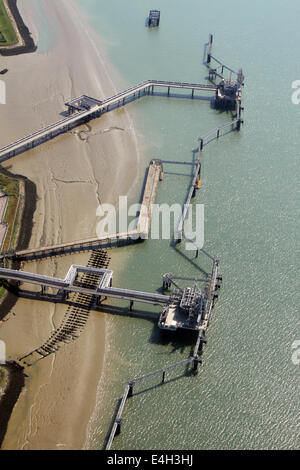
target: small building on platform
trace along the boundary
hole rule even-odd
[[[150,10],[149,16],[148,19],[148,26],[151,27],[158,27],[160,23],[160,11],[156,10]]]
[[[219,108],[231,110],[235,110],[236,108],[237,101],[240,101],[241,97],[241,86],[240,82],[236,81],[232,81],[224,79],[223,78],[219,84],[218,83],[218,88],[216,92],[216,108]]]

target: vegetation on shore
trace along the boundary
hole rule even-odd
[[[1,401],[1,397],[4,395],[6,387],[7,387],[8,375],[7,370],[0,366],[0,399]]]
[[[0,47],[3,46],[5,47],[13,45],[18,43],[18,38],[15,31],[7,12],[3,0],[0,0]]]
[[[8,223],[8,228],[5,240],[3,246],[3,252],[8,251],[14,247],[15,241],[15,237],[17,230],[17,224],[19,204],[19,181],[16,179],[14,179],[0,173],[0,187],[6,194],[9,198],[7,207],[3,222]]]
[[[5,389],[7,384],[7,373],[5,369],[0,367],[0,396],[1,396]]]
[[[20,190],[19,181],[4,174],[0,173],[0,189],[4,191],[9,198],[8,203],[3,222],[7,223],[8,227],[2,250],[3,252],[8,251],[14,248],[17,242],[17,236],[20,222],[19,219],[19,210]],[[6,290],[0,285],[0,302]]]

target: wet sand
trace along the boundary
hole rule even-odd
[[[76,130],[6,162],[3,166],[12,172],[24,175],[36,185],[37,200],[30,246],[36,247],[96,236],[96,210],[102,202],[116,203],[118,196],[127,194],[137,181],[138,153],[135,135],[129,115],[123,108],[89,123],[92,129],[88,141],[81,141]],[[3,58],[3,66],[10,70],[5,76],[7,91],[7,105],[0,108],[0,130],[1,146],[59,119],[64,109],[64,102],[83,93],[102,99],[116,93],[114,83],[121,81],[108,66],[104,54],[98,52],[99,39],[90,28],[71,0],[42,0],[41,4],[51,25],[55,42],[48,52]],[[2,449],[80,449],[84,446],[88,422],[95,406],[96,390],[101,376],[105,346],[105,316],[91,312],[88,322],[79,339],[63,347],[56,353],[26,369],[27,378],[22,392],[12,414]],[[8,359],[20,358],[38,347],[49,338],[54,328],[58,326],[66,310],[66,306],[20,299],[12,309],[0,331],[1,339],[6,340]],[[28,263],[23,269],[33,272],[63,277],[71,264],[86,264],[90,254],[81,254],[37,263]],[[38,42],[39,17],[34,0],[18,0],[19,9],[36,42]]]

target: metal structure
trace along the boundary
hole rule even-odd
[[[79,329],[85,325],[87,315],[84,308],[89,310],[107,298],[129,301],[131,311],[135,302],[139,302],[156,305],[163,307],[158,319],[158,326],[163,330],[175,331],[182,329],[196,332],[197,338],[190,357],[185,360],[135,379],[127,383],[115,417],[106,447],[110,449],[115,435],[121,431],[122,415],[127,399],[133,396],[134,388],[137,383],[162,374],[162,383],[165,383],[166,373],[181,366],[193,365],[193,372],[197,372],[200,361],[199,355],[206,340],[205,336],[214,304],[218,297],[217,291],[221,287],[222,277],[219,272],[219,261],[209,254],[202,248],[195,245],[196,257],[201,250],[213,263],[211,274],[205,279],[189,278],[168,274],[163,275],[163,291],[171,290],[168,295],[112,287],[113,272],[107,268],[108,262],[104,255],[97,260],[97,253],[90,261],[92,265],[87,267],[72,265],[64,279],[49,277],[13,269],[0,268],[0,278],[2,284],[16,295],[41,300],[48,300],[68,303],[68,297],[77,294],[80,302],[80,312],[72,312],[61,326],[44,345],[21,359],[30,363],[56,351],[60,342],[74,337],[74,323]],[[216,107],[237,112],[231,122],[215,129],[205,136],[199,139],[199,157],[195,163],[183,162],[179,163],[193,165],[194,171],[185,207],[178,225],[175,241],[180,242],[183,236],[184,223],[188,214],[188,207],[201,183],[201,167],[200,156],[205,144],[211,141],[213,137],[218,138],[222,130],[230,126],[239,130],[242,122],[241,113],[243,109],[241,105],[243,81],[244,77],[241,69],[237,73],[212,56],[213,35],[209,36],[206,64],[209,69],[209,78],[211,82],[219,78],[220,83],[208,85],[165,81],[149,80],[102,101],[83,95],[66,103],[68,117],[0,149],[0,162],[12,157],[77,126],[142,96],[153,94],[156,87],[167,89],[167,97],[172,89],[191,92],[188,97],[194,99],[197,91],[213,92]],[[108,245],[138,241],[147,238],[151,224],[152,206],[157,192],[158,182],[163,176],[163,163],[178,163],[153,160],[150,165],[143,200],[144,209],[139,216],[136,230],[124,233],[116,233],[109,237],[95,238],[35,249],[25,250],[13,253],[3,253],[0,258],[4,267],[8,261],[20,262],[85,250],[92,250]],[[40,286],[40,291],[24,289],[24,285]],[[191,281],[190,286],[180,286],[178,281]],[[158,27],[160,16],[155,13],[153,17],[158,23],[153,25]],[[215,68],[210,67],[213,60],[218,64]],[[224,72],[229,72],[229,78],[224,76]],[[49,290],[56,292],[49,295]]]
[[[195,91],[216,92],[217,86],[213,85],[166,81],[152,80],[148,80],[141,83],[102,101],[82,95],[66,103],[67,109],[69,116],[29,135],[10,144],[0,149],[0,163],[47,141],[54,138],[63,133],[68,132],[75,127],[83,124],[91,120],[99,117],[103,114],[125,105],[134,99],[138,99],[146,95],[154,94],[155,88],[163,89],[167,89],[167,96],[171,97],[170,90],[190,90],[191,94],[188,98],[195,98]]]
[[[151,27],[158,27],[160,23],[160,11],[158,10],[150,10],[150,11],[148,19],[148,26]]]

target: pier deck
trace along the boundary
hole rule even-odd
[[[191,90],[191,98],[194,98],[195,91],[201,91],[216,92],[217,86],[213,85],[166,81],[152,80],[148,80],[141,83],[102,101],[83,95],[73,100],[66,103],[68,109],[72,114],[68,117],[63,119],[12,143],[0,149],[0,163],[4,161],[28,150],[50,139],[54,138],[62,133],[70,131],[73,128],[100,116],[104,113],[117,107],[124,106],[131,97],[140,98],[147,94],[154,93],[155,87],[163,88],[168,90],[168,97],[171,89],[182,90]],[[85,99],[85,104],[82,108],[83,97]],[[88,99],[88,106],[86,103]]]
[[[8,269],[0,268],[0,279],[3,279],[17,282],[17,287],[16,294],[18,290],[21,292],[20,286],[22,283],[36,285],[40,286],[42,288],[52,288],[62,292],[62,296],[71,292],[82,293],[80,294],[92,296],[98,299],[102,297],[106,297],[152,304],[155,305],[163,305],[169,302],[170,298],[169,296],[125,289],[115,288],[107,286],[102,287],[90,288],[82,287],[74,285],[67,276],[65,279],[62,279],[35,274],[27,272]],[[90,272],[93,273],[98,272],[94,268],[90,268]],[[78,267],[82,271],[88,268],[82,267]],[[75,267],[72,265],[71,269]]]

